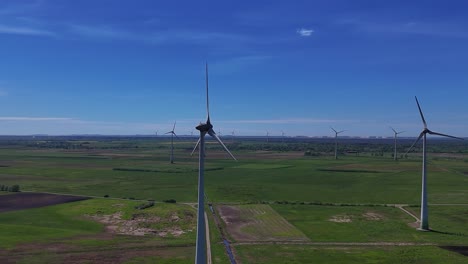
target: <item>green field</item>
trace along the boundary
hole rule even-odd
[[[421,161],[417,153],[395,163],[389,154],[382,156],[373,155],[382,149],[381,145],[362,145],[350,143],[346,147],[365,149],[358,155],[342,155],[338,161],[323,151],[304,157],[304,151],[312,149],[333,149],[333,145],[317,143],[275,143],[237,142],[228,144],[239,161],[233,161],[219,148],[210,142],[207,146],[206,197],[216,206],[231,206],[239,209],[238,217],[244,225],[238,230],[255,238],[248,240],[262,243],[249,245],[240,244],[219,215],[209,215],[210,233],[213,263],[229,263],[222,240],[223,236],[234,242],[235,257],[245,263],[284,263],[274,256],[288,256],[289,263],[307,263],[311,258],[320,263],[390,263],[462,263],[465,256],[436,247],[442,245],[468,246],[468,205],[436,205],[441,204],[468,204],[468,160],[465,154],[466,146],[442,145],[432,146],[432,151],[446,151],[429,155],[428,177],[429,219],[433,232],[415,231],[413,218],[391,204],[406,204],[405,208],[418,216],[421,186]],[[0,184],[11,186],[18,183],[23,191],[47,192],[90,196],[99,198],[78,202],[25,210],[0,213],[0,259],[11,258],[24,263],[61,263],[72,257],[92,261],[96,258],[114,263],[193,263],[196,221],[194,208],[183,203],[196,203],[198,157],[189,157],[194,142],[183,140],[176,144],[174,165],[169,163],[169,146],[167,141],[150,139],[115,139],[111,140],[52,140],[0,142]],[[406,246],[329,246],[309,243],[414,243]],[[138,227],[151,229],[155,233],[139,235],[125,233],[124,227],[130,219],[136,221]],[[111,233],[102,221],[103,217],[119,217],[111,229],[121,229],[123,233]],[[155,206],[142,210],[133,207],[155,199]],[[269,245],[273,240],[300,243],[293,245]],[[138,254],[125,256],[121,254],[135,249]],[[160,203],[169,199],[177,199],[177,204]],[[214,224],[215,219],[219,219],[220,227]],[[140,222],[141,218],[155,221]],[[445,154],[452,148],[457,152]],[[0,192],[2,196],[10,193]]]

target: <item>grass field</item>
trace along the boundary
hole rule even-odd
[[[207,146],[206,196],[217,208],[223,204],[238,209],[234,214],[241,223],[237,230],[251,239],[237,239],[224,223],[221,231],[214,223],[214,217],[209,213],[213,263],[229,263],[222,240],[223,235],[233,242],[263,241],[268,244],[233,244],[236,256],[244,263],[282,263],[280,256],[288,256],[289,263],[307,263],[312,259],[318,263],[462,263],[463,255],[432,246],[417,246],[424,243],[439,245],[468,245],[468,206],[431,205],[429,209],[430,225],[434,232],[418,232],[410,224],[416,220],[397,208],[381,206],[385,204],[403,204],[418,205],[420,201],[421,161],[416,153],[395,163],[389,155],[383,157],[362,153],[358,156],[341,156],[338,161],[329,156],[305,156],[290,143],[274,143],[284,151],[268,151],[248,150],[257,143],[236,142],[234,153],[239,160],[235,162],[211,142]],[[45,141],[0,145],[0,184],[7,185],[19,184],[22,191],[51,192],[102,197],[79,202],[4,213],[0,213],[0,259],[11,258],[23,263],[61,263],[76,259],[96,263],[97,259],[102,263],[193,263],[195,236],[195,209],[179,202],[196,203],[198,158],[189,156],[194,141],[177,141],[175,152],[175,164],[169,164],[169,146],[167,141],[128,139],[122,140],[91,140],[59,142]],[[464,153],[429,154],[428,192],[430,204],[468,204],[468,160]],[[362,246],[323,246],[306,244],[323,242],[358,243],[375,242],[414,242],[415,246],[366,247]],[[179,204],[156,203],[153,207],[142,210],[133,208],[150,200],[162,201],[174,198]],[[268,245],[273,240],[304,243],[293,245]],[[418,215],[419,207],[404,207]],[[141,222],[142,218],[155,221]],[[1,196],[11,194],[0,191]]]

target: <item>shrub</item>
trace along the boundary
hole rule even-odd
[[[176,203],[176,200],[174,199],[166,199],[168,200],[163,200],[163,202],[168,203]]]
[[[12,192],[19,192],[20,190],[20,186],[18,185],[12,185],[9,191]]]

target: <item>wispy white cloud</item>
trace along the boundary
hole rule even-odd
[[[243,42],[248,41],[248,37],[242,35],[224,32],[207,32],[192,30],[178,30],[152,31],[142,32],[127,30],[113,26],[103,25],[82,25],[74,24],[69,26],[72,33],[82,37],[86,37],[91,39],[110,40],[116,39],[121,40],[135,41],[144,42],[152,44],[180,43],[201,44],[214,44],[222,42],[224,43]]]
[[[357,31],[371,33],[403,34],[422,35],[444,37],[459,37],[464,38],[468,37],[468,30],[457,24],[447,23],[430,23],[414,21],[398,22],[374,21],[367,21],[355,19],[343,19],[335,21],[335,25],[348,26]]]
[[[301,36],[304,37],[308,37],[312,35],[313,32],[314,34],[314,30],[313,29],[299,28],[301,29],[297,29],[296,32],[297,33]]]
[[[18,35],[37,36],[56,36],[56,34],[55,33],[50,31],[32,28],[29,27],[15,26],[0,25],[0,34],[14,34]]]
[[[0,117],[0,121],[71,121],[75,119],[69,118],[51,117]]]
[[[268,119],[246,120],[231,120],[217,121],[220,123],[244,124],[309,124],[330,123],[336,123],[355,122],[355,120],[343,120],[325,119],[303,118],[286,118],[284,119]]]

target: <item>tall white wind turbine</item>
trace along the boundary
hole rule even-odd
[[[174,128],[170,131],[164,134],[171,134],[171,148],[170,159],[170,163],[173,164],[174,162],[174,151],[173,140],[175,135],[178,139],[178,137],[175,132],[176,121],[175,120],[173,127]]]
[[[192,153],[192,155],[198,146],[199,148],[199,167],[198,190],[197,227],[196,252],[195,264],[205,264],[207,259],[206,250],[206,232],[204,202],[204,171],[205,149],[205,135],[208,134],[221,144],[225,151],[235,160],[236,159],[223,143],[213,130],[213,126],[210,120],[209,104],[208,87],[208,66],[206,63],[206,97],[207,115],[207,119],[206,123],[201,123],[195,128],[200,131],[200,137]]]
[[[341,133],[345,132],[345,130],[340,131],[336,131],[333,127],[329,127],[335,132],[335,157],[336,161],[338,159],[337,144],[338,135]]]
[[[394,128],[390,127],[391,129],[394,133],[394,159],[396,162],[398,158],[397,157],[397,135],[406,132],[404,131],[397,132]]]
[[[427,124],[424,117],[420,106],[417,97],[415,96],[416,101],[418,108],[424,127],[422,131],[419,136],[406,153],[407,154],[422,137],[423,141],[423,149],[422,172],[422,184],[421,207],[421,222],[419,230],[425,231],[429,231],[428,214],[427,191],[426,176],[427,178],[427,171],[426,162],[427,164],[426,155],[426,135],[428,134],[433,135],[437,135],[456,139],[463,140],[462,138],[452,136],[432,131],[427,128]]]

